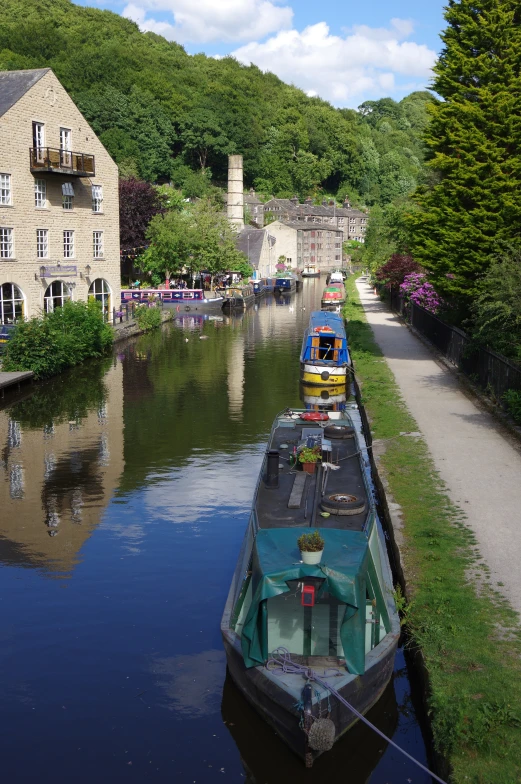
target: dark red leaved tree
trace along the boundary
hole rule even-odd
[[[120,228],[120,245],[123,250],[141,247],[146,244],[145,232],[152,217],[163,211],[162,201],[156,190],[150,183],[131,177],[119,180]]]
[[[376,276],[377,280],[384,284],[387,289],[396,288],[402,284],[406,276],[412,273],[423,271],[421,267],[410,255],[393,254],[387,262],[377,271]]]

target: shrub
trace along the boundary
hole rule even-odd
[[[521,425],[521,391],[512,389],[508,389],[503,396],[503,401],[508,412],[512,417],[516,423]]]
[[[315,530],[311,533],[305,533],[300,536],[297,541],[298,546],[301,551],[310,552],[319,552],[324,549],[325,543],[319,532]]]
[[[4,371],[17,371],[32,370],[36,379],[50,377],[91,357],[97,357],[107,352],[112,345],[113,337],[111,327],[104,322],[100,303],[94,300],[87,302],[66,302],[63,306],[39,318],[33,318],[18,325],[6,348],[3,363]]]
[[[412,273],[417,273],[421,272],[421,266],[409,255],[393,254],[390,258],[376,273],[376,278],[379,282],[384,283],[385,287],[389,289],[401,285],[406,277]]]
[[[417,272],[409,274],[405,277],[404,281],[400,286],[400,292],[408,303],[410,301],[422,307],[435,315],[443,304],[443,301],[434,288],[426,279],[426,274]]]
[[[138,305],[135,310],[135,317],[139,327],[144,333],[160,326],[162,322],[161,311],[158,307],[144,304],[142,305]]]

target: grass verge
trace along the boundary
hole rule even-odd
[[[431,683],[430,714],[436,749],[447,758],[452,768],[452,781],[463,784],[516,784],[521,781],[521,633],[516,614],[489,583],[486,565],[481,561],[474,535],[466,523],[464,514],[450,502],[443,483],[437,474],[424,439],[403,437],[389,442],[377,462],[394,501],[400,505],[403,519],[401,557],[407,584],[408,603],[405,614],[412,644],[422,650]],[[348,324],[348,338],[362,397],[375,439],[391,438],[402,432],[417,431],[418,427],[402,400],[399,389],[368,324],[352,277],[346,282],[349,298],[344,311]]]

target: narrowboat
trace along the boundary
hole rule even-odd
[[[323,292],[321,302],[321,306],[324,307],[339,306],[345,303],[346,299],[346,294],[344,286],[341,284],[333,284],[326,287]]]
[[[302,278],[313,278],[320,277],[320,270],[317,270],[314,265],[305,265],[302,271]]]
[[[321,311],[316,311],[311,314],[309,325],[304,335],[300,359],[300,379],[305,385],[332,387],[342,384],[346,386],[346,377],[350,370],[351,361],[349,354],[343,318],[340,314]]]
[[[255,279],[252,281],[253,289],[255,297],[260,297],[267,293],[269,290],[268,282],[266,278],[259,279]]]
[[[226,287],[224,294],[224,301],[221,307],[226,310],[243,310],[253,303],[255,298],[253,287],[250,283],[243,285],[234,285]]]
[[[165,307],[174,307],[178,312],[182,311],[189,312],[193,311],[198,312],[203,312],[218,311],[222,308],[224,300],[223,296],[216,292],[205,291],[202,289],[130,289],[121,291],[121,299],[122,303],[131,302],[138,304],[148,302],[152,299],[160,299],[164,303]]]
[[[383,530],[375,506],[373,487],[359,410],[354,402],[343,412],[316,412],[286,409],[275,417],[255,492],[249,522],[221,622],[229,673],[241,692],[288,746],[311,767],[316,757],[327,751],[358,719],[336,694],[363,715],[381,698],[391,678],[400,629]],[[309,563],[309,553],[299,551],[298,538],[315,530],[323,541],[323,550]],[[305,447],[319,456],[314,474],[301,469],[299,457]]]
[[[280,293],[292,293],[296,291],[297,285],[297,278],[291,273],[275,279],[274,287],[274,291]]]

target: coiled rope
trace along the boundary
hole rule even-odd
[[[313,669],[299,664],[293,661],[288,650],[283,647],[278,647],[266,664],[266,668],[276,674],[300,674],[309,681],[314,681],[327,690],[354,714],[358,718],[392,746],[440,784],[448,784],[399,746],[382,732],[346,700],[342,696],[339,692],[323,678],[342,674],[339,670],[332,670],[330,675],[319,676]]]

